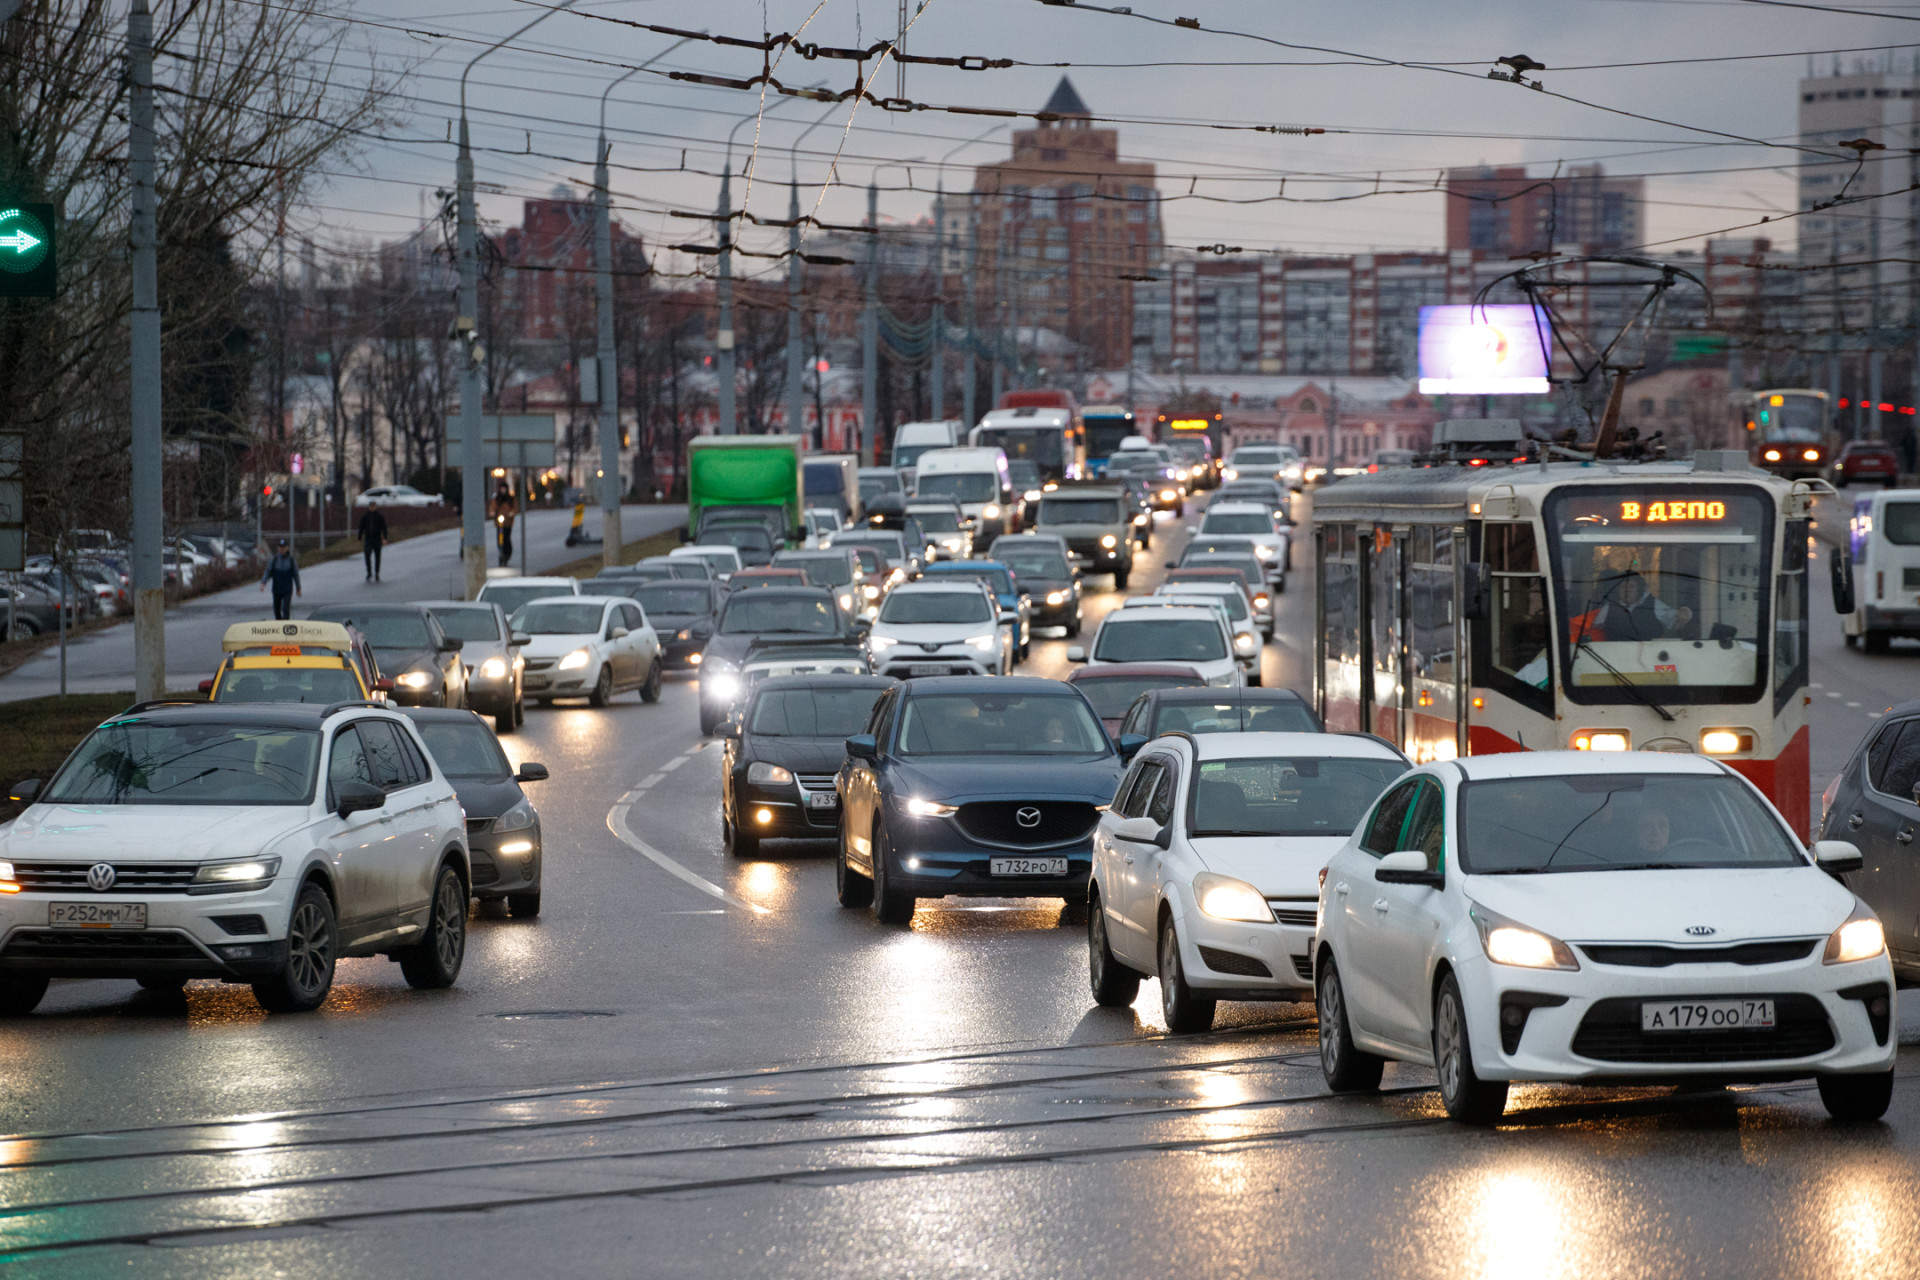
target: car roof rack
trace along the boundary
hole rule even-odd
[[[355,707],[366,707],[385,710],[395,710],[390,705],[374,701],[370,699],[351,699],[328,704],[322,709],[321,714],[323,719],[327,718],[344,709]]]
[[[210,705],[206,698],[168,697],[137,702],[117,714],[114,718],[143,713],[150,710],[170,706]]]

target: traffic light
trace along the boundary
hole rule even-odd
[[[53,204],[35,203],[0,206],[0,297],[53,298],[56,292],[56,250]]]

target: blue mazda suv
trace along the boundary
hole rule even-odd
[[[843,813],[837,874],[839,901],[845,907],[871,906],[881,922],[906,923],[921,896],[1064,897],[1072,905],[1086,902],[1094,829],[1124,770],[1122,749],[1139,745],[1131,739],[1118,749],[1084,695],[1058,680],[1020,677],[933,677],[895,686],[877,701],[866,733],[846,739],[847,758],[837,778]]]

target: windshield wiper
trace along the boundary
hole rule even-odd
[[[1191,831],[1189,835],[1193,838],[1220,837],[1266,837],[1286,834],[1264,830],[1213,829]]]
[[[1587,636],[1587,629],[1583,627],[1581,638],[1573,652],[1576,659],[1583,651],[1615,678],[1618,686],[1625,689],[1634,698],[1657,713],[1664,721],[1673,722],[1675,718],[1664,706],[1656,701],[1637,684],[1631,681],[1605,658],[1592,648]]]
[[[1650,862],[1634,864],[1608,864],[1591,868],[1597,870],[1617,871],[1638,870],[1670,870],[1695,869],[1679,864],[1668,862]]]

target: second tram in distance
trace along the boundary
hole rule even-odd
[[[1747,394],[1744,418],[1750,462],[1756,467],[1785,477],[1817,477],[1825,475],[1837,456],[1839,444],[1834,432],[1829,394],[1823,390],[1783,388],[1757,391]]]

